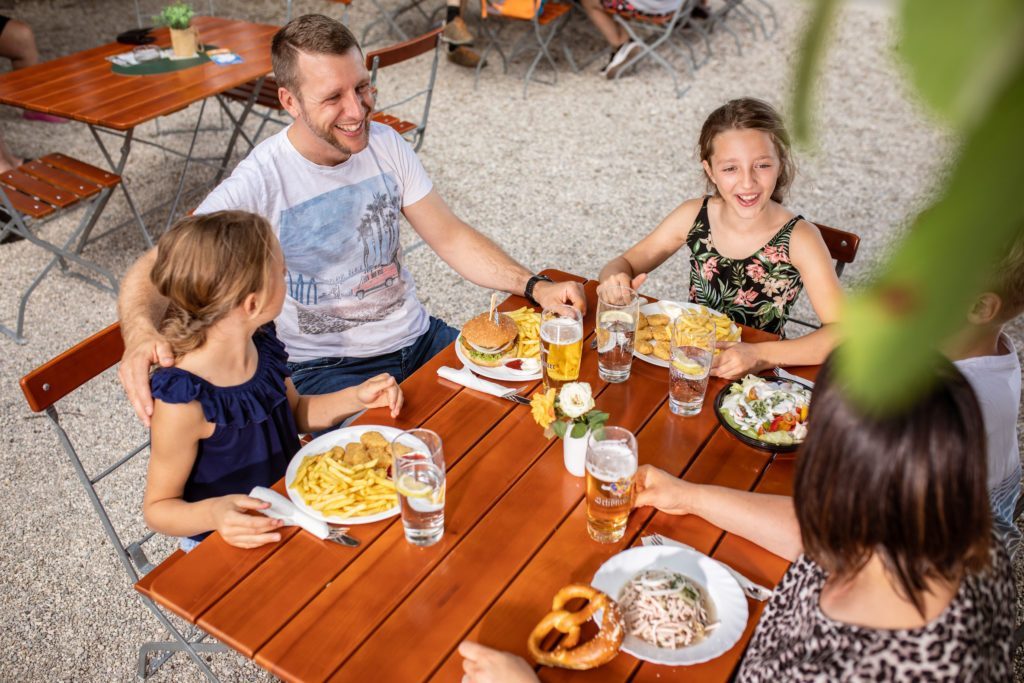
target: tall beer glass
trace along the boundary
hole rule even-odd
[[[546,308],[542,311],[540,331],[541,351],[541,360],[545,385],[550,388],[560,389],[563,384],[578,380],[582,355],[583,335],[582,314],[575,308],[565,305],[559,305],[551,308]]]
[[[588,533],[593,539],[603,543],[617,542],[623,537],[633,502],[635,478],[638,465],[637,443],[634,435],[623,427],[607,426],[589,436],[586,460],[586,496]]]

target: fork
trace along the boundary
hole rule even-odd
[[[746,596],[752,599],[760,601],[767,601],[774,595],[774,591],[752,581],[725,563],[715,560],[721,566],[729,572],[738,583]],[[643,538],[647,545],[660,546],[675,546],[696,551],[692,546],[671,539],[667,539],[659,534],[652,534]]]

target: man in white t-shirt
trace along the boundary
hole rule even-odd
[[[506,255],[496,244],[456,217],[436,192],[411,147],[390,128],[370,121],[375,97],[357,40],[343,24],[322,15],[306,15],[293,20],[276,34],[271,47],[280,100],[296,122],[260,144],[196,209],[196,214],[228,209],[252,211],[271,221],[285,254],[287,295],[283,311],[276,321],[277,334],[287,347],[294,382],[300,393],[321,394],[338,390],[385,371],[402,380],[457,337],[457,331],[429,315],[416,298],[414,281],[403,263],[399,234],[401,212],[429,246],[462,276],[479,285],[526,296],[544,306],[567,303],[585,308],[583,289],[578,283],[555,283],[535,275]],[[148,280],[156,256],[153,249],[132,266],[125,278],[118,304],[126,348],[119,373],[137,415],[147,424],[152,410],[148,374],[152,364],[173,365],[173,354],[158,328],[166,303]]]
[[[987,484],[992,505],[994,527],[1006,543],[1012,557],[1020,552],[1023,537],[1016,525],[1015,512],[1021,490],[1022,469],[1017,428],[1022,388],[1021,367],[1017,350],[1011,340],[1003,331],[1005,326],[1024,312],[1024,239],[1019,237],[991,270],[987,289],[974,302],[966,317],[966,324],[949,346],[948,355],[972,386],[981,409],[987,441]]]

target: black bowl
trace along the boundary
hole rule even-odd
[[[722,388],[717,395],[714,403],[715,413],[723,428],[743,443],[758,449],[779,453],[790,453],[795,451],[801,446],[803,442],[787,445],[770,443],[751,437],[735,428],[725,417],[722,412],[722,403],[733,386],[740,382],[733,382]],[[773,374],[759,375],[771,381],[787,381],[799,384],[813,391],[811,384],[806,381],[799,381],[788,378],[783,379]]]

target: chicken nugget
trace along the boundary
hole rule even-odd
[[[641,354],[648,355],[652,355],[654,351],[654,345],[650,341],[645,340],[641,341],[636,341],[636,351]]]
[[[671,354],[670,345],[668,341],[657,341],[654,346],[653,355],[664,360],[670,360]]]
[[[654,333],[654,328],[649,326],[642,329],[638,329],[634,338],[638,341],[644,341],[653,339]]]
[[[653,338],[657,341],[664,341],[666,342],[670,340],[671,334],[668,326],[659,326],[653,328]]]
[[[637,325],[637,329],[640,330],[649,326],[649,322],[645,314],[639,313]]]
[[[670,317],[666,314],[653,314],[647,317],[649,325],[656,327],[668,325],[670,321]]]
[[[394,457],[398,457],[414,451],[414,449],[410,447],[400,443],[395,443],[391,444],[392,453]]]
[[[367,449],[368,457],[372,460],[377,459],[378,466],[389,467],[392,459],[390,447],[385,445],[386,446],[374,446]]]
[[[356,442],[348,444],[345,448],[345,453],[344,460],[347,465],[358,465],[369,460],[369,457],[363,444]]]
[[[374,431],[369,431],[364,433],[360,437],[360,441],[367,449],[375,447],[388,447],[388,441],[381,433]]]

